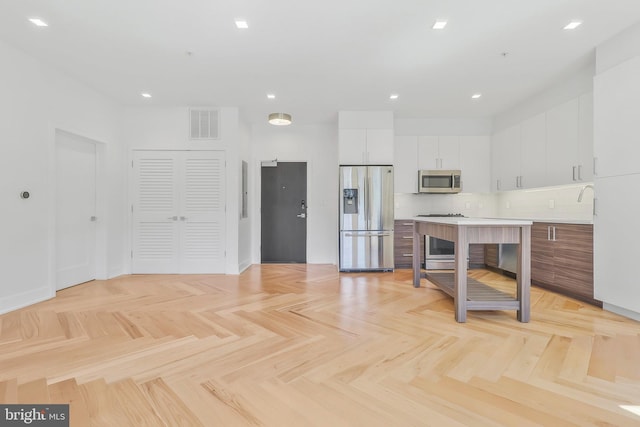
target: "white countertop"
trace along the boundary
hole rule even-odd
[[[536,218],[531,219],[531,218],[524,219],[518,218],[519,219],[509,218],[459,218],[462,219],[480,219],[495,220],[499,221],[506,220],[527,221],[543,223],[569,224],[586,225],[593,225],[594,221],[592,220],[579,219],[545,218],[544,219]],[[406,218],[396,218],[394,219],[399,221],[406,220],[410,221],[415,219],[420,220],[429,219],[426,217],[418,217]],[[446,217],[442,219],[450,219]]]
[[[505,225],[509,226],[532,225],[533,221],[529,220],[493,218],[478,218],[456,217],[414,217],[410,220],[425,222],[456,225],[476,225],[481,226],[485,225],[490,226],[501,226]]]

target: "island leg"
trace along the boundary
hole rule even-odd
[[[457,235],[455,242],[455,282],[454,295],[455,317],[456,321],[462,323],[466,322],[467,306],[467,272],[468,242],[466,228],[462,226],[458,226]]]
[[[531,226],[522,226],[520,229],[520,243],[518,249],[517,280],[517,298],[519,302],[519,309],[517,315],[517,319],[522,322],[529,322],[530,318],[530,270],[531,256],[530,252],[531,234]]]

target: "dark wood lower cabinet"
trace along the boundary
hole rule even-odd
[[[534,222],[532,228],[531,251],[531,283],[595,305],[602,306],[601,302],[594,299],[593,290],[593,225],[545,223]]]
[[[394,225],[394,264],[396,269],[411,268],[413,267],[413,221],[409,220],[395,220]],[[421,242],[421,264],[424,263],[424,242]]]

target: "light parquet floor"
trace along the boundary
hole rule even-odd
[[[0,316],[0,403],[70,403],[72,426],[600,426],[640,426],[640,416],[622,407],[640,408],[640,323],[556,294],[533,287],[531,323],[518,323],[513,311],[470,312],[465,325],[454,322],[452,300],[425,281],[419,290],[411,286],[411,270],[383,273],[339,274],[334,266],[306,265],[256,265],[239,276],[195,275],[141,275],[91,282],[58,292],[55,299]],[[473,270],[472,277],[509,292],[516,288],[512,280],[484,270]]]

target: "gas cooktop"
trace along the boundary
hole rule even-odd
[[[416,216],[421,217],[465,217],[465,216],[459,213],[454,213],[456,214],[450,213],[446,214],[421,214]]]

